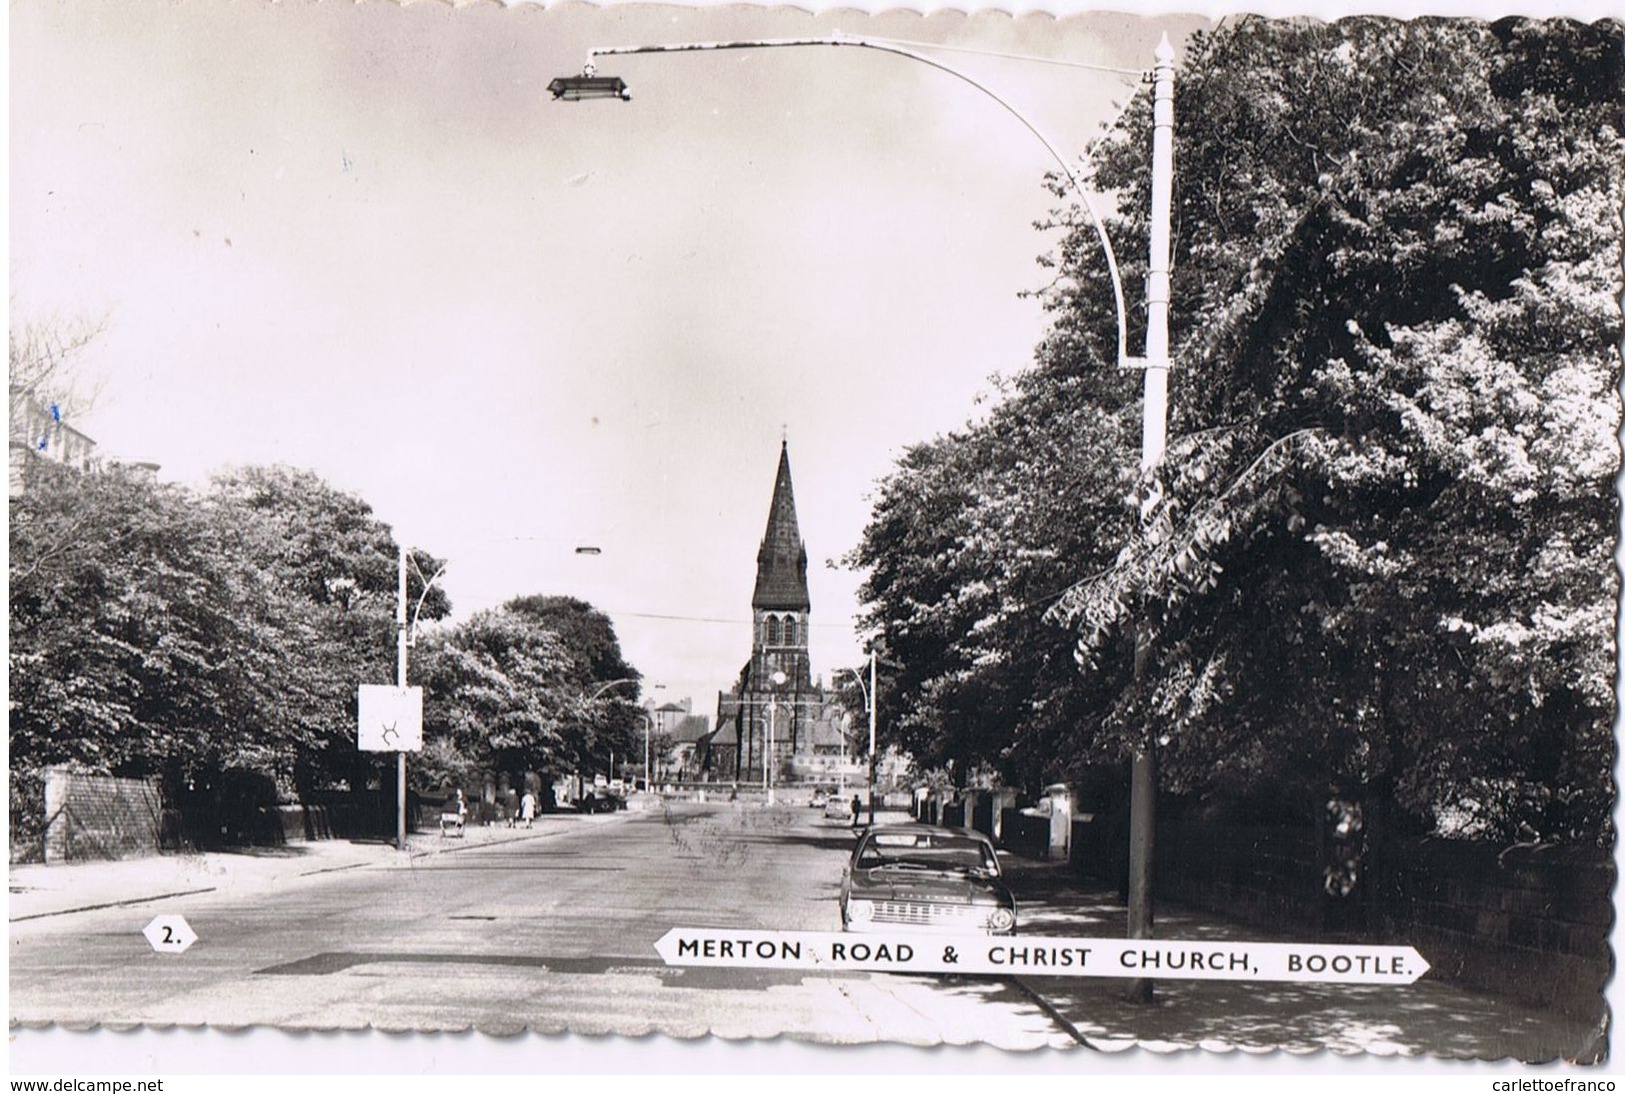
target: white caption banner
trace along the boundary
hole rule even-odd
[[[1431,967],[1413,947],[1403,946],[1075,938],[888,933],[788,932],[674,927],[655,944],[667,965],[796,969],[1175,979],[1232,979],[1410,985]]]

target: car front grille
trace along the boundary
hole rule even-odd
[[[915,926],[950,926],[980,928],[984,926],[988,912],[987,908],[968,905],[947,905],[922,902],[896,901],[878,901],[875,905],[874,922]]]

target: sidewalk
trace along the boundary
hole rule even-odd
[[[1266,1049],[1493,1060],[1508,1056],[1523,1062],[1573,1061],[1594,1062],[1606,1046],[1593,1024],[1464,988],[1429,975],[1408,986],[1276,983],[1158,979],[1153,1006],[1126,1003],[1129,979],[1022,976],[1022,983],[1053,1015],[1068,1022],[1088,1046],[1109,1052],[1137,1046],[1154,1050],[1256,1051]],[[1127,937],[1127,913],[1114,890],[1085,883],[1066,865],[1013,858],[1007,861],[1008,879],[1017,896],[1023,936]],[[1314,933],[1244,926],[1212,913],[1158,901],[1154,934],[1164,940],[1311,941]]]
[[[204,852],[178,852],[125,860],[62,864],[12,864],[9,869],[8,920],[15,922],[103,907],[133,905],[181,896],[225,890],[273,889],[314,875],[359,868],[407,868],[426,857],[500,843],[549,837],[576,825],[612,823],[631,815],[623,812],[610,814],[545,813],[537,817],[535,827],[468,826],[461,836],[442,836],[434,830],[410,834],[405,855],[390,841],[317,840],[283,845]]]

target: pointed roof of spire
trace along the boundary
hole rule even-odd
[[[753,609],[809,611],[810,603],[806,580],[807,555],[798,527],[786,442],[781,442],[781,450],[766,530],[758,554],[758,570],[752,603]]]

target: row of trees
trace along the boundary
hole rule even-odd
[[[425,781],[468,783],[477,772],[609,772],[610,756],[628,757],[643,746],[643,714],[625,700],[636,697],[638,673],[624,660],[610,619],[582,600],[565,596],[521,596],[429,636],[415,654],[412,681],[424,686],[426,752],[416,767]]]
[[[249,775],[271,780],[287,798],[312,790],[366,787],[388,777],[377,757],[356,750],[356,685],[394,681],[398,549],[392,534],[361,499],[331,486],[312,473],[280,467],[250,467],[216,477],[203,492],[157,481],[139,470],[118,467],[82,474],[38,459],[10,511],[10,742],[13,829],[25,837],[41,821],[40,770],[57,763],[91,772],[160,777],[171,790]],[[609,620],[580,601],[561,597],[525,597],[425,635],[414,658],[412,682],[426,685],[425,761],[410,765],[419,788],[438,788],[446,779],[471,780],[481,771],[559,771],[591,766],[612,747],[625,751],[639,732],[635,714],[623,704],[582,701],[603,682],[637,676],[623,660]],[[452,607],[438,584],[422,585],[439,560],[414,552],[408,591],[426,623],[445,619]]]
[[[1020,783],[1072,776],[1120,762],[1146,737],[1158,742],[1165,788],[1186,794],[1307,806],[1331,793],[1381,798],[1430,831],[1499,839],[1607,840],[1612,802],[1619,399],[1622,30],[1618,23],[1345,20],[1334,24],[1242,18],[1191,40],[1177,83],[1171,445],[1156,476],[1139,477],[1139,376],[1115,369],[1115,319],[1100,248],[1075,207],[1057,214],[1063,237],[1043,299],[1054,320],[1032,366],[1007,382],[982,421],[912,448],[881,486],[870,525],[849,561],[867,569],[866,618],[884,653],[883,724],[926,762],[989,763]],[[1129,286],[1145,274],[1150,108],[1142,94],[1092,157],[1095,183],[1120,197],[1110,228]]]

